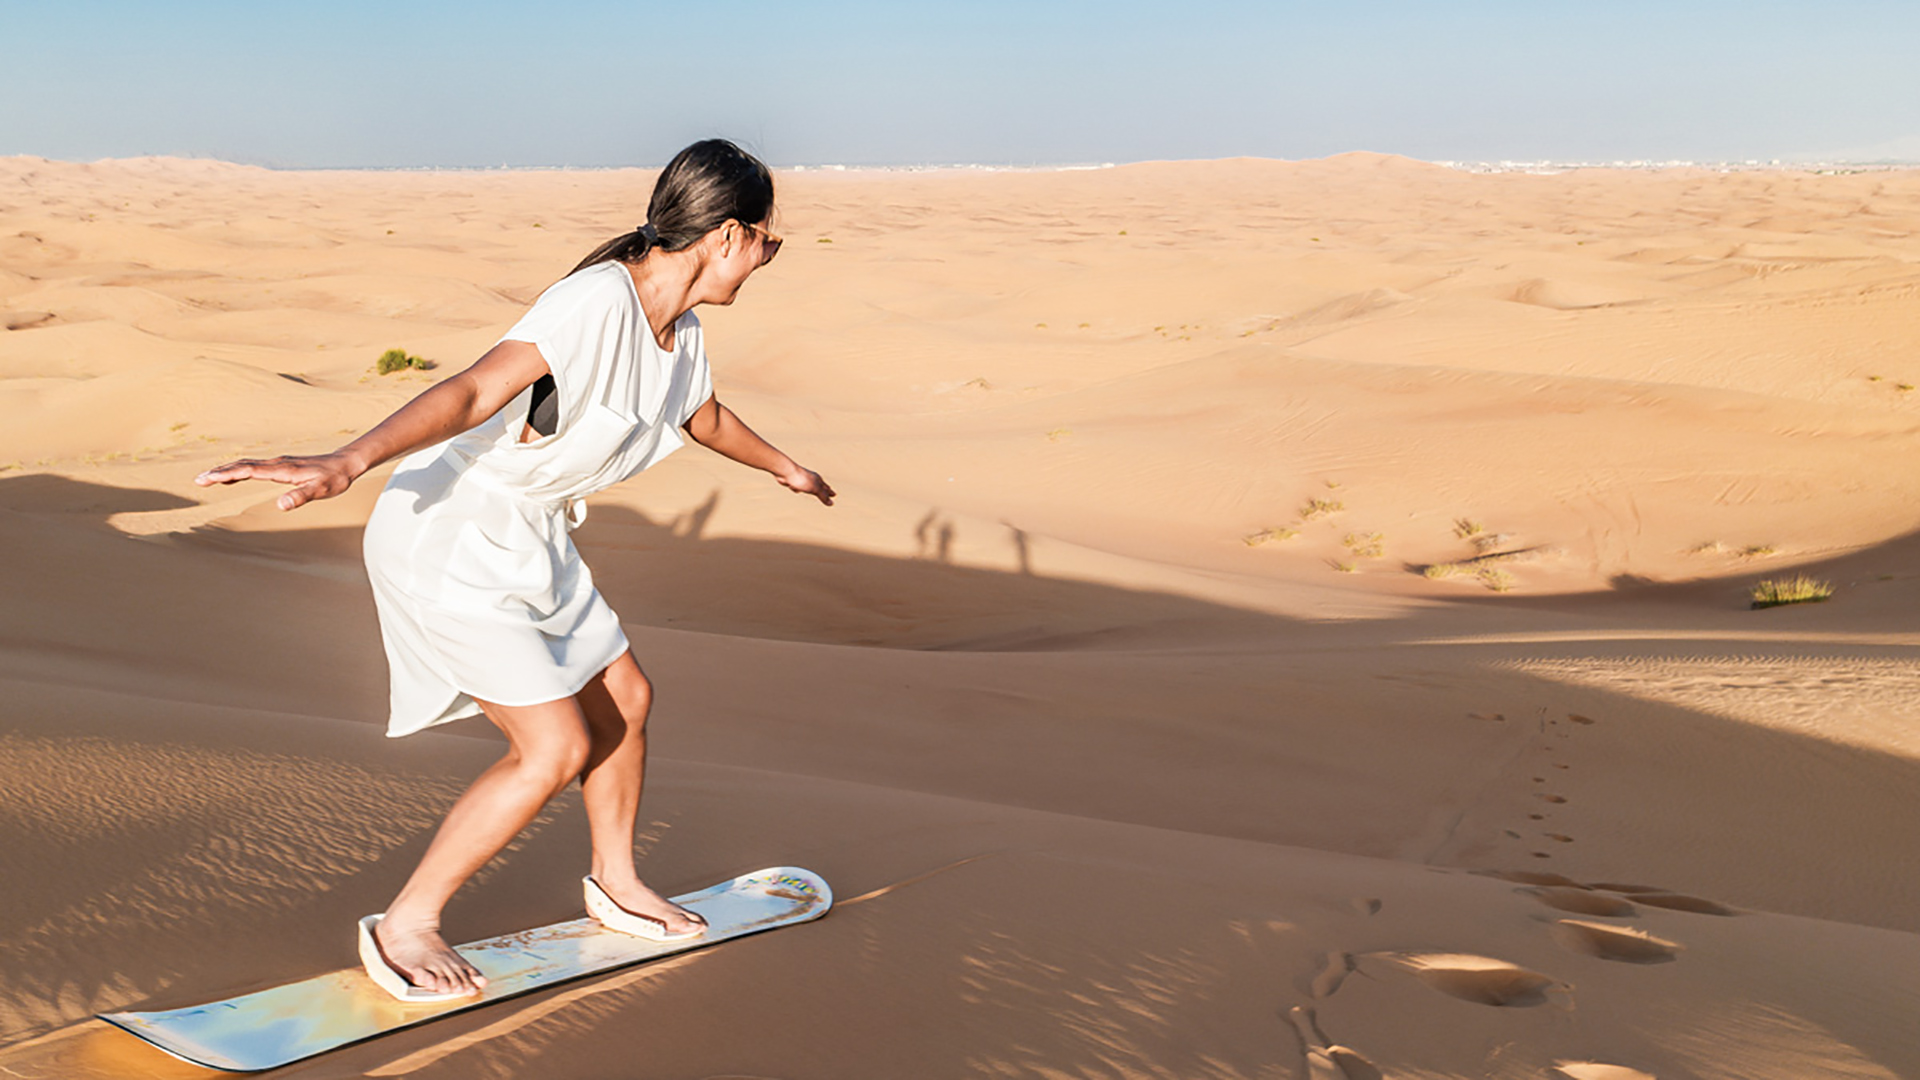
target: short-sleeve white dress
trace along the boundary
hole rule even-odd
[[[680,429],[713,392],[698,320],[689,312],[677,321],[673,349],[659,349],[625,266],[611,261],[588,267],[551,286],[502,339],[534,343],[551,369],[560,409],[555,433],[522,443],[532,388],[475,429],[405,457],[387,483],[365,530],[364,551],[391,676],[390,737],[479,713],[475,698],[505,705],[530,705],[572,696],[629,647],[616,615],[599,593],[568,532],[584,519],[583,497],[646,470],[681,446]]]

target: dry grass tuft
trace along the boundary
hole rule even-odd
[[[1249,546],[1258,546],[1271,542],[1278,542],[1288,540],[1298,536],[1298,531],[1292,528],[1278,527],[1269,527],[1243,537],[1243,541]]]
[[[1515,582],[1513,575],[1503,570],[1493,567],[1483,567],[1476,571],[1476,578],[1487,588],[1493,591],[1502,592],[1509,591],[1513,586]]]
[[[1303,521],[1312,521],[1344,510],[1344,504],[1336,500],[1314,498],[1309,500],[1300,510],[1299,515]]]
[[[1792,604],[1824,601],[1833,594],[1833,586],[1828,582],[1816,580],[1805,575],[1797,575],[1791,578],[1777,580],[1771,579],[1760,581],[1750,589],[1751,609],[1759,609]]]
[[[1516,585],[1516,578],[1498,564],[1520,561],[1530,561],[1539,555],[1538,548],[1521,551],[1493,553],[1459,561],[1431,564],[1419,569],[1423,576],[1431,580],[1440,580],[1469,575],[1488,589],[1499,592],[1509,591]]]
[[[1342,542],[1354,556],[1364,558],[1381,558],[1384,554],[1384,536],[1378,532],[1369,532],[1365,533],[1347,533]]]

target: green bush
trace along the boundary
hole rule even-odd
[[[409,354],[403,349],[396,348],[385,351],[377,361],[375,367],[378,374],[385,375],[409,369],[428,370],[433,367],[433,363],[418,356]]]

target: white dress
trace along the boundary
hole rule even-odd
[[[559,416],[555,434],[520,443],[530,405],[531,387],[477,428],[404,458],[381,493],[365,532],[364,552],[391,674],[390,737],[480,713],[475,698],[505,705],[529,705],[570,697],[629,648],[616,615],[599,594],[568,532],[585,518],[582,497],[635,475],[681,447],[680,428],[711,395],[710,373],[698,321],[690,312],[677,320],[673,350],[658,348],[625,266],[612,261],[587,268],[551,286],[502,339],[534,343],[548,363],[556,384]]]

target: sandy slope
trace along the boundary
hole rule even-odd
[[[311,1061],[289,1075],[1374,1077],[1898,1077],[1918,1075],[1920,763],[1919,545],[1920,175],[1669,172],[1474,175],[1357,153],[1317,162],[1168,163],[1060,174],[781,174],[785,252],[732,309],[705,312],[721,395],[845,494],[828,512],[696,448],[597,500],[578,538],[659,688],[647,873],[675,891],[773,862],[817,868],[843,899],[825,922],[479,1011]],[[193,473],[241,453],[322,449],[375,422],[433,376],[368,374],[388,346],[463,365],[594,242],[637,219],[645,172],[293,174],[170,159],[82,164],[0,159],[0,443],[0,783],[0,1066],[24,1077],[189,1073],[87,1018],[97,1010],[203,1001],[349,964],[349,921],[385,903],[444,807],[499,748],[482,723],[383,740],[384,667],[356,551],[376,484],[286,516],[263,490],[196,490]],[[448,911],[460,939],[576,916],[585,823],[569,794]],[[1747,611],[1745,585],[1805,569],[1837,585],[1826,605]]]

